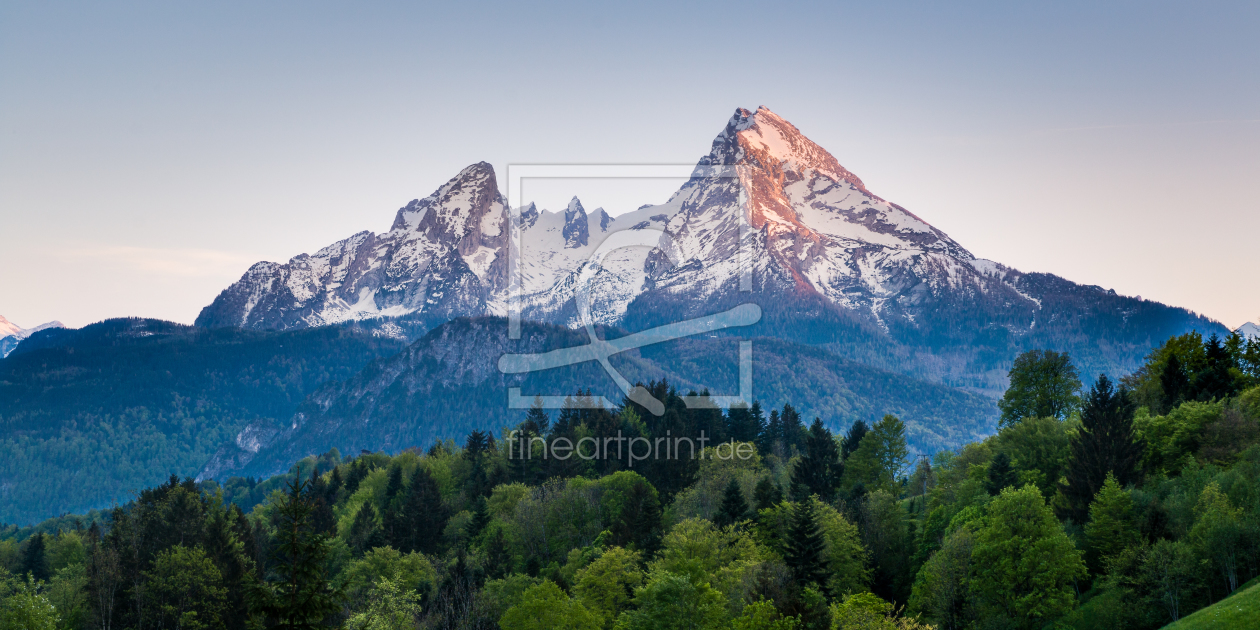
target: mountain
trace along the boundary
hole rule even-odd
[[[0,358],[4,358],[17,347],[20,342],[36,332],[50,328],[61,328],[65,326],[59,321],[53,321],[28,329],[23,329],[0,315]]]
[[[1190,331],[1227,333],[1223,326],[1191,312],[1042,273],[1027,273],[976,257],[942,231],[906,209],[871,192],[860,178],[784,119],[764,107],[753,112],[738,108],[688,180],[666,203],[614,218],[599,210],[589,216],[576,198],[563,212],[540,211],[531,203],[520,210],[521,312],[526,319],[578,327],[575,293],[583,281],[590,287],[592,322],[636,330],[719,312],[742,302],[759,303],[765,316],[751,333],[814,345],[881,368],[996,396],[1006,387],[1006,371],[1020,350],[1046,348],[1070,352],[1083,374],[1123,374],[1137,368],[1148,351],[1168,337]],[[505,315],[510,305],[510,212],[488,163],[471,165],[432,194],[400,209],[388,234],[365,232],[284,264],[259,262],[199,314],[197,325],[279,330],[374,318],[408,340],[455,316]],[[590,257],[612,233],[647,229],[649,247],[619,249],[598,261]]]
[[[528,394],[563,395],[585,387],[618,403],[623,399],[594,361],[522,375],[505,375],[496,368],[504,353],[538,353],[587,343],[586,333],[554,325],[524,322],[520,340],[508,340],[506,319],[498,317],[459,318],[434,329],[395,356],[377,360],[348,380],[329,383],[311,395],[290,421],[263,420],[250,425],[216,453],[199,475],[199,479],[223,479],[230,476],[264,477],[285,471],[296,459],[337,448],[343,453],[425,447],[442,438],[461,440],[473,430],[499,431],[524,419],[525,410],[506,408],[507,388],[518,387]],[[991,433],[997,416],[995,403],[989,399],[845,360],[819,348],[776,339],[755,338],[753,371],[759,400],[769,409],[791,402],[806,420],[820,416],[829,426],[847,426],[859,418],[872,422],[889,412],[905,420],[911,445],[916,452],[930,452],[959,445]],[[711,387],[715,394],[738,391],[738,344],[731,338],[681,339],[613,355],[612,365],[633,383],[664,379],[681,391]],[[600,326],[601,338],[617,338],[625,332]]]
[[[334,326],[284,332],[199,328],[151,319],[115,319],[76,329],[53,328],[34,333],[0,363],[0,521],[24,523],[67,512],[80,513],[128,499],[134,490],[160,483],[172,474],[193,476],[225,441],[231,440],[247,425],[262,418],[290,419],[303,399],[327,381],[348,379],[375,358],[393,354],[403,347],[402,342],[353,326]]]
[[[1236,329],[1237,333],[1247,339],[1260,339],[1260,326],[1252,322],[1248,322]]]

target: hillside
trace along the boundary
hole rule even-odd
[[[507,408],[508,387],[520,387],[525,395],[567,395],[586,388],[620,405],[622,397],[609,376],[594,362],[521,375],[504,375],[495,366],[504,353],[534,353],[587,344],[585,333],[553,325],[525,322],[519,342],[507,339],[507,322],[502,317],[459,318],[432,331],[397,355],[374,362],[348,381],[327,384],[304,402],[291,422],[259,421],[223,447],[199,477],[267,476],[286,470],[292,461],[336,447],[344,453],[384,449],[391,452],[414,446],[426,448],[439,439],[461,439],[474,429],[499,434],[500,429],[520,423],[526,410]],[[775,339],[753,339],[753,396],[767,409],[791,402],[807,420],[818,417],[832,430],[843,430],[859,418],[871,422],[891,412],[906,421],[909,443],[919,453],[958,446],[994,431],[996,404],[986,398],[845,360],[822,349]],[[717,337],[663,343],[615,355],[610,362],[632,383],[665,380],[681,392],[708,389],[715,395],[738,393],[738,345],[735,339]],[[625,334],[615,328],[600,331],[610,339]]]
[[[1180,620],[1164,627],[1163,630],[1231,630],[1247,628],[1260,628],[1260,580],[1254,580],[1240,587],[1228,597],[1212,605],[1199,610]]]
[[[137,489],[160,482],[170,474],[194,475],[218,446],[254,419],[289,417],[300,402],[326,380],[347,378],[373,358],[397,352],[402,343],[353,328],[334,327],[283,333],[228,329],[208,330],[156,320],[117,318],[75,330],[51,329],[34,334],[0,364],[0,521],[24,523],[62,513],[108,506],[132,495]]]

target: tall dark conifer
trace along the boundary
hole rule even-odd
[[[839,451],[830,431],[823,426],[820,419],[816,418],[809,430],[806,439],[804,453],[793,469],[791,477],[791,492],[795,501],[799,501],[811,495],[816,495],[825,502],[833,501],[843,470],[843,465],[840,459]]]
[[[782,442],[783,424],[777,409],[772,409],[769,415],[762,441],[764,444],[763,452],[769,453],[777,445],[781,446]]]
[[[999,452],[990,462],[985,486],[990,496],[997,496],[1003,489],[1017,484],[1017,476],[1009,457],[1005,452]]]
[[[1232,396],[1237,393],[1238,387],[1230,370],[1237,367],[1234,360],[1217,335],[1213,334],[1204,345],[1204,368],[1195,375],[1192,384],[1195,399],[1200,401],[1219,400]]]
[[[355,555],[361,555],[373,548],[384,545],[384,537],[376,521],[376,511],[370,501],[365,501],[355,516],[349,532],[348,543]]]
[[[1108,473],[1112,473],[1123,487],[1140,481],[1139,463],[1145,445],[1136,437],[1132,421],[1135,410],[1127,389],[1123,386],[1116,390],[1107,375],[1101,375],[1089,393],[1081,414],[1081,429],[1071,442],[1070,457],[1066,475],[1067,483],[1062,489],[1068,502],[1070,515],[1080,524],[1088,518],[1088,506],[1102,486]]]
[[[276,506],[276,541],[272,556],[273,581],[264,582],[253,580],[249,584],[247,596],[252,614],[271,620],[271,627],[287,630],[304,630],[323,627],[325,619],[341,610],[344,595],[342,589],[333,587],[328,572],[329,547],[326,535],[315,531],[312,518],[314,510],[306,484],[298,478],[290,483],[285,499]]]
[[[333,503],[327,499],[328,491],[328,485],[319,474],[317,468],[312,474],[307,490],[308,498],[315,507],[312,518],[316,531],[336,535],[336,519],[333,509]]]
[[[487,503],[485,497],[477,497],[474,503],[472,514],[467,526],[466,531],[467,535],[470,540],[480,535],[490,521]]]
[[[443,531],[450,516],[449,510],[443,502],[437,482],[424,466],[418,466],[407,489],[401,510],[403,526],[396,534],[391,544],[403,552],[418,551],[428,554],[436,554],[439,548]]]
[[[743,521],[749,518],[749,513],[748,505],[738,482],[733,478],[729,483],[724,492],[723,500],[713,520],[714,524],[720,527],[730,526]]]
[[[818,523],[817,504],[815,500],[810,499],[794,503],[790,528],[784,543],[784,561],[792,571],[793,578],[802,585],[812,583],[817,585],[821,590],[826,584],[826,568],[823,556],[826,544],[824,535]]]
[[[786,449],[792,446],[799,448],[803,448],[807,433],[806,429],[801,419],[799,412],[792,407],[791,404],[785,403],[782,411],[780,417],[782,424],[782,434],[781,438]]]
[[[757,484],[754,489],[754,495],[755,507],[758,511],[772,507],[776,505],[782,501],[782,490],[768,477],[763,477]]]
[[[36,580],[47,581],[50,577],[46,555],[46,548],[45,535],[41,533],[35,533],[27,540],[23,550],[21,569],[22,573],[28,574]]]
[[[1160,375],[1160,381],[1163,392],[1163,405],[1166,410],[1170,410],[1183,402],[1189,389],[1189,379],[1185,367],[1175,352],[1170,352],[1168,359]]]
[[[850,455],[858,449],[862,440],[869,430],[869,427],[865,421],[859,419],[853,423],[844,438],[841,449],[841,455],[842,459],[847,460]]]

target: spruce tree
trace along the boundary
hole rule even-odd
[[[45,535],[41,533],[34,533],[27,541],[22,556],[21,571],[38,581],[46,581],[51,577],[46,559],[46,546]]]
[[[723,500],[713,520],[714,524],[720,527],[730,526],[746,520],[748,516],[748,506],[738,482],[733,478],[727,486],[724,493]]]
[[[763,477],[756,485],[754,491],[754,496],[755,506],[758,511],[772,507],[776,505],[782,501],[782,493],[779,487],[768,477]]]
[[[403,520],[403,524],[395,539],[395,547],[404,552],[418,551],[428,554],[434,554],[438,551],[443,531],[450,516],[448,508],[444,504],[436,481],[424,466],[418,466],[407,489],[402,507],[399,512]]]
[[[487,579],[498,579],[504,577],[512,568],[513,558],[502,528],[495,528],[492,533],[488,535],[488,539],[485,544],[485,571]]]
[[[633,485],[627,495],[625,510],[630,510],[632,515],[627,524],[623,542],[625,547],[642,552],[648,558],[660,547],[662,510],[659,500],[651,491],[646,482]]]
[[[343,479],[340,470],[340,465],[333,468],[325,493],[325,501],[330,505],[335,505],[341,500],[341,491],[344,485]]]
[[[751,413],[748,407],[741,404],[729,408],[725,418],[725,433],[730,438],[742,442],[756,440],[756,435],[753,431]]]
[[[1238,388],[1230,368],[1237,368],[1234,360],[1217,335],[1213,334],[1204,345],[1205,355],[1205,367],[1194,376],[1193,385],[1195,392],[1194,398],[1200,401],[1221,400],[1232,396],[1237,393]]]
[[[327,499],[328,491],[328,485],[319,474],[316,469],[311,476],[307,491],[309,499],[315,507],[313,514],[313,522],[317,531],[335,535],[337,522],[333,509],[333,504]]]
[[[1160,381],[1163,392],[1162,402],[1165,410],[1171,410],[1183,402],[1189,389],[1189,379],[1185,367],[1175,352],[1170,352],[1168,359],[1160,375]]]
[[[399,465],[390,466],[386,484],[382,516],[382,533],[385,543],[401,551],[410,551],[405,546],[410,537],[411,524],[404,513],[404,504],[406,500],[402,479],[402,471]]]
[[[1089,504],[1104,484],[1110,472],[1121,486],[1135,485],[1140,479],[1139,462],[1145,447],[1135,434],[1133,424],[1134,407],[1126,387],[1115,388],[1107,375],[1101,375],[1089,393],[1081,414],[1081,428],[1072,441],[1066,477],[1067,483],[1062,489],[1067,500],[1069,515],[1079,523],[1084,523],[1088,516]]]
[[[785,403],[780,417],[782,424],[782,438],[785,448],[795,446],[799,448],[803,446],[805,441],[807,432],[801,420],[800,415],[789,403]]]
[[[817,505],[815,499],[808,499],[794,504],[791,523],[784,545],[784,561],[792,571],[794,579],[802,585],[812,583],[823,589],[826,583],[826,568],[823,555],[826,545],[824,535],[818,522]]]
[[[793,469],[791,477],[791,490],[794,500],[799,501],[811,495],[816,495],[829,504],[833,499],[843,472],[843,465],[840,459],[839,452],[831,433],[822,424],[820,419],[816,418],[809,430],[805,444],[805,452]]]
[[[487,503],[485,497],[477,497],[474,503],[472,514],[467,526],[466,533],[470,540],[480,535],[488,524],[490,520]]]
[[[850,455],[858,449],[862,440],[869,431],[869,427],[864,420],[859,419],[853,423],[848,432],[845,436],[841,448],[841,456],[843,460],[847,460]]]
[[[985,485],[988,492],[991,496],[997,496],[1004,488],[1015,486],[1018,481],[1016,473],[1006,452],[999,452],[990,463]]]
[[[276,540],[272,554],[274,581],[260,582],[255,578],[249,585],[247,597],[252,613],[268,619],[274,627],[286,630],[308,630],[325,626],[324,620],[334,614],[340,612],[344,595],[341,588],[333,588],[328,571],[329,544],[326,535],[315,531],[313,522],[314,504],[310,501],[307,485],[298,478],[289,483],[289,490],[284,499],[276,505]]]
[[[376,521],[376,511],[370,501],[365,501],[360,508],[352,522],[348,538],[349,545],[356,555],[361,555],[371,549],[384,544],[383,535]]]
[[[759,450],[763,453],[768,454],[776,451],[776,448],[783,448],[782,435],[783,437],[783,424],[777,409],[772,409],[770,413],[769,418],[758,444]]]

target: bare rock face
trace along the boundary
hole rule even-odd
[[[418,313],[446,319],[463,313],[484,311],[488,295],[506,286],[507,217],[505,201],[499,192],[492,167],[484,162],[468,167],[428,197],[411,202],[399,210],[390,231],[381,235],[364,231],[312,254],[298,255],[285,264],[258,262],[237,282],[220,294],[199,316],[196,324],[209,327],[232,326],[260,329],[288,329]]]

